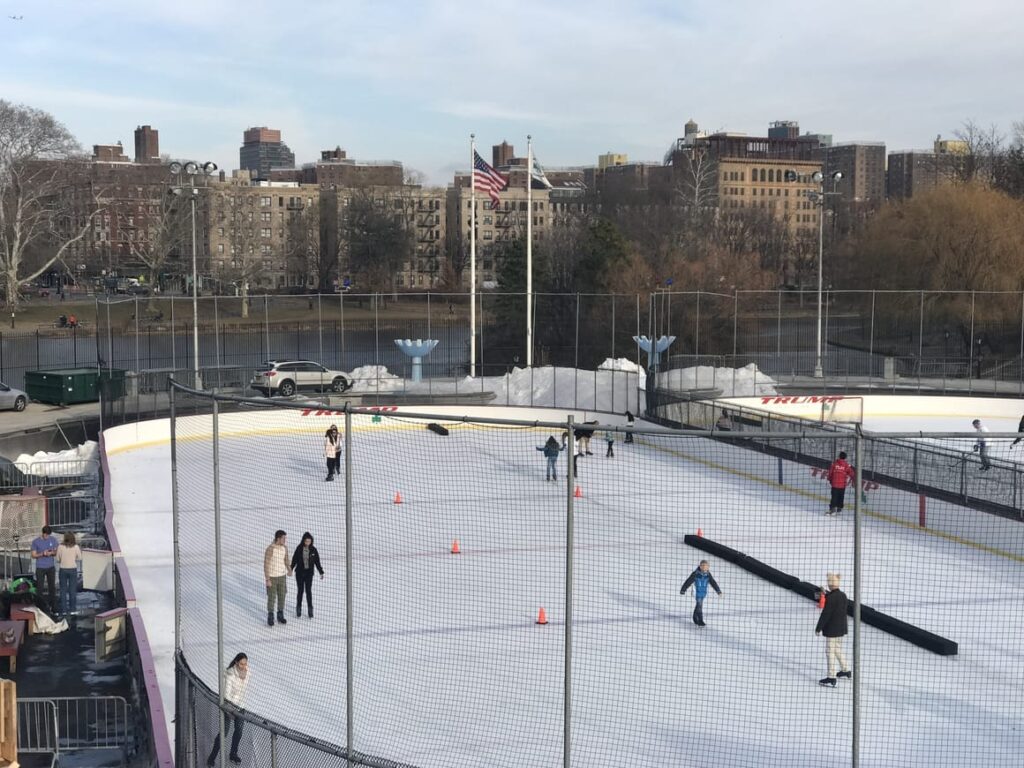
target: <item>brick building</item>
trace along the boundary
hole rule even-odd
[[[239,150],[240,169],[250,171],[252,179],[263,180],[270,179],[271,171],[276,168],[295,168],[295,155],[282,140],[280,130],[260,126],[246,129],[243,134],[243,144]]]
[[[886,194],[886,148],[883,142],[849,142],[820,147],[814,151],[814,157],[822,163],[822,171],[826,178],[832,178],[833,173],[840,172],[844,175],[836,184],[835,188],[844,203],[864,204],[870,207],[878,207],[884,202]]]
[[[322,150],[320,160],[314,163],[305,164],[301,170],[301,182],[305,184],[316,184],[323,189],[341,188],[402,187],[405,182],[403,165],[397,161],[358,161],[347,156],[346,151],[337,146],[335,150]]]

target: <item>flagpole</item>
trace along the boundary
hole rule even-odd
[[[527,232],[526,255],[526,364],[528,368],[532,367],[533,330],[532,321],[532,313],[531,309],[532,299],[532,223],[533,216],[532,195],[533,160],[532,149],[532,136],[528,134],[527,183]]]
[[[471,206],[470,224],[471,222],[470,241],[471,250],[470,255],[471,309],[471,337],[470,360],[470,377],[475,377],[476,369],[476,208],[475,185],[475,134],[471,134],[471,143],[470,184],[471,194],[470,198]]]

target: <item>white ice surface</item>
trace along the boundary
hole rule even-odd
[[[692,599],[678,596],[679,585],[701,556],[680,539],[702,526],[704,534],[809,580],[821,582],[826,569],[852,573],[852,520],[821,518],[822,501],[715,467],[723,445],[693,441],[664,450],[616,444],[616,459],[604,459],[601,445],[581,466],[583,497],[577,505],[574,661],[574,764],[582,766],[849,765],[849,682],[833,692],[815,685],[824,674],[823,641],[813,635],[815,606],[721,561],[712,567],[726,597],[708,599],[706,630],[689,623]],[[565,483],[544,483],[539,433],[456,427],[445,441],[422,429],[387,428],[359,418],[355,447],[355,745],[358,750],[425,767],[518,765],[556,765],[560,762],[564,595]],[[1024,743],[1019,717],[1024,698],[1020,562],[869,517],[865,525],[864,602],[961,643],[959,656],[942,658],[866,627],[862,666],[864,766],[1018,766]],[[261,434],[255,414],[252,436],[224,440],[221,446],[226,657],[245,649],[253,671],[247,708],[289,726],[341,745],[345,734],[343,483],[323,484],[318,434]],[[163,444],[111,455],[115,524],[154,649],[168,713],[173,712],[173,595],[169,447]],[[209,443],[198,441],[181,446],[183,645],[194,670],[216,688],[211,459]],[[313,584],[318,616],[266,628],[260,563],[264,548],[278,525],[289,531],[291,547],[304,529],[314,530],[328,577]],[[741,452],[751,473],[772,477],[775,458]],[[541,604],[553,622],[545,628],[532,623]],[[452,538],[460,538],[462,556],[447,554]],[[393,491],[402,490],[404,505],[391,504]]]

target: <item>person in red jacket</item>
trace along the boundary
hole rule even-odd
[[[827,515],[837,514],[842,510],[844,503],[845,490],[848,485],[852,485],[855,481],[855,470],[846,460],[847,456],[846,452],[840,452],[838,458],[832,463],[826,475],[831,487],[831,498]]]

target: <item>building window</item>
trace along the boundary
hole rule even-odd
[[[271,207],[271,197],[265,196],[260,198],[260,207]]]
[[[483,239],[486,240],[491,240],[492,238],[492,231],[490,230],[484,230],[483,235]]]
[[[486,225],[491,225],[492,223],[492,216],[488,215],[483,217],[483,224]]]
[[[261,218],[261,222],[270,222],[271,220],[271,216],[272,214],[268,212],[264,212],[260,214]]]
[[[260,232],[261,232],[261,237],[266,238],[270,238],[271,236],[271,229],[269,228],[262,228]]]
[[[224,253],[224,245],[222,244],[218,244],[217,247],[217,253],[222,254]]]

